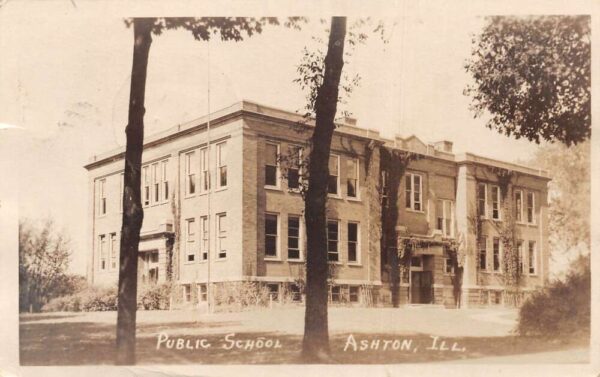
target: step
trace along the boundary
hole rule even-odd
[[[416,308],[421,309],[419,308],[428,309],[445,309],[445,306],[442,304],[406,304],[405,307],[410,308]]]

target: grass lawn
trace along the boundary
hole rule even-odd
[[[539,338],[525,338],[511,335],[517,313],[509,311],[490,312],[481,310],[331,308],[330,313],[330,341],[333,363],[364,364],[381,364],[471,360],[482,358],[587,348],[589,339],[572,339],[560,341],[551,341]],[[268,311],[205,314],[187,311],[159,312],[138,312],[137,349],[138,364],[261,364],[298,363],[302,339],[303,307]],[[116,312],[99,313],[63,313],[22,315],[20,326],[20,359],[22,365],[66,365],[113,364],[114,354]]]

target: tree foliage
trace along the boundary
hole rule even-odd
[[[31,310],[37,312],[51,299],[71,292],[78,283],[77,279],[67,274],[70,253],[69,240],[63,233],[56,230],[52,221],[47,220],[40,227],[28,220],[23,220],[19,224],[19,310],[24,311]]]
[[[464,67],[474,80],[474,84],[467,86],[464,93],[472,98],[471,108],[479,118],[487,111],[491,116],[486,126],[518,139],[522,137],[538,143],[542,140],[563,142],[568,145],[581,142],[589,137],[591,131],[590,76],[591,56],[590,16],[541,16],[519,17],[495,16],[486,18],[486,24],[481,34],[473,38],[471,57]]]
[[[568,273],[564,279],[556,280],[552,282],[543,290],[533,293],[519,310],[518,325],[516,329],[520,335],[528,335],[560,338],[571,337],[581,337],[589,339],[591,319],[591,285],[590,256],[586,255],[574,260]]]
[[[553,259],[560,259],[571,251],[584,252],[590,252],[590,219],[591,195],[590,170],[591,166],[590,155],[590,142],[586,141],[575,146],[568,147],[561,144],[546,145],[539,149],[534,158],[532,163],[548,171],[552,179],[549,183],[549,240]]]
[[[282,23],[277,17],[263,17],[259,18],[247,17],[202,17],[198,18],[190,17],[173,17],[171,18],[155,18],[149,19],[152,23],[150,32],[154,35],[161,35],[164,31],[181,29],[189,31],[196,40],[201,40],[205,41],[210,39],[211,35],[218,36],[224,41],[241,41],[246,37],[250,37],[256,34],[261,34],[265,26],[271,25],[276,26]],[[306,19],[302,17],[289,17],[283,23],[284,27],[299,29]],[[125,22],[127,26],[133,25],[133,19],[127,19]]]
[[[297,67],[298,78],[293,80],[305,93],[306,102],[304,108],[306,118],[315,117],[315,111],[317,92],[323,81],[325,65],[325,56],[327,49],[327,40],[317,36],[313,36],[312,40],[316,43],[317,47],[313,49],[306,47],[303,50],[303,54],[300,63]],[[356,52],[358,46],[365,44],[371,35],[378,36],[384,44],[390,42],[386,36],[386,25],[381,21],[375,21],[368,17],[366,18],[356,18],[348,27],[345,42],[345,49],[343,57],[345,66],[348,66]],[[342,72],[340,87],[340,93],[337,100],[338,104],[346,105],[354,89],[360,85],[361,77],[359,74],[352,75],[346,72]],[[343,109],[339,112],[343,116],[349,116],[351,112]],[[328,34],[331,29],[325,29],[323,33]],[[321,23],[325,25],[326,21],[322,19]]]

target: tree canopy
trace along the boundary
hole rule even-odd
[[[590,142],[586,141],[575,146],[567,147],[562,144],[547,145],[539,149],[532,162],[548,171],[552,180],[549,184],[549,240],[553,259],[556,261],[571,260],[580,253],[587,253],[590,249],[591,215],[590,211],[591,203],[590,169],[591,165],[590,154]]]
[[[173,17],[171,18],[154,18],[148,20],[152,20],[151,32],[155,35],[161,35],[163,31],[168,30],[182,29],[190,31],[196,40],[209,40],[211,35],[218,35],[223,41],[242,41],[245,36],[250,37],[263,31],[263,27],[267,25],[281,25],[279,19],[275,17],[263,17],[259,18],[243,17],[202,17],[198,18],[190,17]],[[302,17],[289,17],[282,23],[286,27],[299,29],[301,24],[307,21]],[[125,20],[126,26],[131,26],[133,22],[132,18]]]
[[[28,220],[21,220],[19,224],[19,285],[20,311],[28,310],[39,311],[43,305],[53,298],[70,292],[69,288],[72,278],[67,275],[70,253],[69,240],[65,234],[56,230],[51,220],[46,221],[40,226]]]
[[[518,139],[522,137],[538,143],[542,140],[563,142],[568,145],[579,143],[589,138],[591,131],[590,76],[591,56],[590,16],[531,16],[527,17],[495,16],[488,17],[482,32],[473,38],[472,53],[465,66],[466,71],[471,74],[474,83],[466,87],[464,94],[472,98],[471,108],[477,117],[481,117],[486,110],[491,116],[486,126]]]

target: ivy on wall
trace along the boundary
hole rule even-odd
[[[505,291],[505,304],[516,306],[518,305],[519,289],[521,276],[520,265],[520,256],[518,250],[517,243],[519,236],[515,218],[513,186],[517,178],[517,173],[508,169],[498,168],[493,168],[492,172],[496,174],[500,189],[501,209],[501,222],[493,222],[499,234],[502,247],[502,256],[501,260],[502,272],[502,280]]]
[[[171,197],[171,209],[173,217],[173,229],[174,233],[171,243],[170,241],[171,246],[167,250],[167,280],[177,281],[179,278],[179,264],[181,244],[181,210],[180,212],[181,205],[179,195],[176,195],[174,191]]]
[[[398,224],[399,206],[399,193],[400,183],[410,162],[419,159],[419,155],[412,152],[397,150],[392,150],[385,148],[380,148],[380,163],[381,174],[378,188],[381,207],[382,208],[381,215],[382,233],[381,242],[381,269],[389,274],[389,279],[392,297],[392,303],[394,307],[398,307],[400,299],[400,278],[401,280],[400,268],[405,268],[406,262],[406,258],[400,255],[404,246],[398,243],[398,235],[396,229]]]

